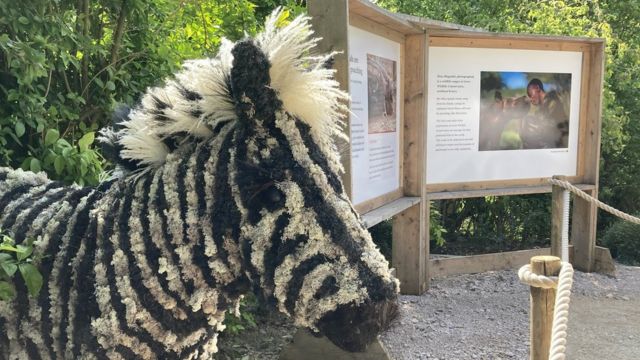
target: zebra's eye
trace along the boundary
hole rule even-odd
[[[264,205],[275,204],[279,204],[282,202],[283,196],[282,192],[276,187],[275,182],[271,181],[259,187],[255,191],[250,200],[254,201],[258,201]]]
[[[270,186],[266,191],[266,197],[269,202],[275,203],[279,203],[282,199],[282,195],[281,191],[274,186]]]

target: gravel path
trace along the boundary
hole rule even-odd
[[[529,288],[518,281],[516,270],[466,275],[461,275],[432,281],[431,289],[421,296],[401,296],[401,318],[380,338],[393,359],[437,359],[441,360],[494,359],[529,359]],[[640,360],[640,267],[617,265],[617,279],[598,274],[575,272],[570,312],[567,358],[582,360]],[[225,336],[220,341],[222,350],[217,359],[247,359],[275,360],[283,347],[290,343],[295,330],[285,318],[273,316],[258,317],[258,328],[243,332],[238,336]]]
[[[468,275],[461,275],[433,281],[431,289],[423,296],[401,296],[401,319],[387,333],[383,334],[382,340],[393,359],[527,359],[529,351],[529,288],[520,283],[514,270]],[[575,273],[570,313],[567,358],[584,360],[597,359],[635,360],[640,358],[640,268],[617,265],[618,277],[613,278],[598,274]]]

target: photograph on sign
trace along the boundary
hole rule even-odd
[[[563,73],[538,73],[481,71],[481,79],[479,141],[479,151],[543,149],[568,148],[571,81],[571,74]]]
[[[570,51],[527,50],[483,48],[434,47],[429,49],[427,131],[427,184],[438,184],[544,178],[559,174],[569,176],[576,175],[577,169],[582,53]]]
[[[371,54],[367,54],[368,121],[368,133],[372,134],[392,132],[396,132],[396,100],[397,86],[396,65],[395,61]]]
[[[351,98],[351,112],[350,121],[352,200],[354,204],[359,204],[397,190],[399,186],[399,169],[400,159],[399,150],[400,106],[399,99],[400,77],[400,44],[350,25],[349,30],[349,90]]]

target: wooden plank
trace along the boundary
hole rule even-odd
[[[594,271],[600,273],[610,276],[615,277],[616,273],[615,263],[613,260],[609,249],[604,247],[596,246],[594,254]]]
[[[565,190],[558,186],[552,186],[551,213],[551,255],[562,258],[562,239],[564,201],[563,194]],[[566,178],[562,176],[558,176],[554,179],[562,180],[566,180]]]
[[[588,86],[585,139],[582,151],[584,155],[584,182],[598,184],[599,169],[602,99],[602,88],[604,80],[604,43],[593,44],[590,54],[590,62]],[[572,230],[571,235],[571,241],[575,248],[575,257],[574,264],[577,269],[588,272],[594,270],[597,215],[597,207],[587,201],[580,198],[574,197]],[[597,187],[588,193],[596,199],[599,191]]]
[[[533,256],[550,255],[550,248],[535,249],[497,253],[449,258],[433,259],[429,261],[430,265],[430,277],[436,278],[460,274],[465,274],[512,269],[516,269],[528,263]]]
[[[398,199],[362,215],[360,215],[366,227],[369,228],[400,213],[405,210],[421,202],[421,197],[403,197]]]
[[[407,36],[405,48],[406,59],[405,64],[405,70],[407,75],[404,85],[404,104],[405,112],[403,128],[404,132],[403,142],[404,162],[403,182],[406,195],[415,196],[421,196],[424,189],[425,178],[424,174],[426,166],[425,125],[426,111],[426,84],[427,52],[426,34]]]
[[[404,34],[393,29],[359,15],[352,12],[349,15],[349,19],[350,25],[354,26],[366,31],[380,36],[399,43],[404,44],[405,38],[405,34]]]
[[[476,39],[489,39],[501,41],[515,41],[536,42],[540,43],[549,42],[562,42],[570,44],[584,44],[588,45],[595,44],[603,44],[605,40],[601,38],[580,37],[551,35],[534,34],[511,33],[479,31],[475,30],[469,31],[461,30],[457,31],[445,30],[433,30],[429,31],[430,36],[434,37],[438,41],[442,38],[466,38],[471,40]]]
[[[518,38],[511,39],[495,38],[467,37],[435,37],[431,34],[430,46],[447,47],[462,47],[485,48],[508,49],[546,50],[553,51],[577,51],[581,52],[587,50],[590,45],[580,42],[552,41],[529,40]]]
[[[473,190],[494,189],[516,187],[527,187],[544,186],[548,185],[548,177],[543,177],[539,178],[534,178],[510,180],[498,180],[469,182],[447,183],[438,183],[426,184],[427,192],[440,192],[463,191]],[[567,181],[574,183],[585,183],[582,177],[574,176],[567,176]]]
[[[406,81],[409,81],[406,68],[406,36],[400,48],[399,81],[398,95],[399,111],[400,118],[399,119],[398,129],[397,127],[399,142],[398,146],[399,156],[399,170],[398,174],[400,187],[404,193],[404,183],[405,157],[406,155],[404,151],[406,124],[405,101]]]
[[[423,33],[423,31],[409,22],[393,13],[379,7],[371,2],[364,0],[349,0],[349,7],[351,12],[378,23],[386,27],[394,29],[399,32],[405,34],[418,34]]]
[[[439,200],[450,199],[469,198],[491,196],[500,196],[521,195],[545,193],[552,192],[552,185],[545,185],[547,186],[516,187],[476,190],[460,191],[430,192],[426,194],[429,200]],[[573,185],[584,191],[592,190],[597,186],[590,184],[575,184]]]
[[[317,51],[323,53],[327,53],[335,51],[340,53],[335,55],[334,60],[335,78],[343,91],[349,92],[348,31],[348,15],[349,11],[348,4],[349,0],[308,0],[307,5],[308,14],[311,16],[311,23],[316,35],[322,37],[317,46]],[[345,171],[342,177],[346,193],[352,198],[351,155],[351,148],[350,144],[336,139],[338,148],[341,149],[341,158]],[[350,135],[350,123],[348,120],[345,129],[345,134]],[[349,114],[345,114],[346,118],[349,119]]]
[[[589,100],[590,74],[591,63],[590,48],[588,52],[583,52],[582,57],[581,85],[580,94],[579,119],[578,150],[577,167],[576,172],[582,183],[586,181],[584,176],[585,170],[585,163],[588,162],[587,154],[582,151],[585,147],[586,139],[587,141],[588,104]]]
[[[387,204],[403,197],[403,189],[398,189],[388,193],[366,201],[360,203],[354,206],[357,212],[361,214],[367,213],[386,204]]]
[[[392,241],[392,263],[397,273],[397,277],[400,281],[400,289],[402,294],[421,295],[428,287],[428,281],[426,268],[427,262],[428,242],[425,241],[425,237],[424,224],[429,222],[428,213],[424,214],[423,209],[428,207],[422,201],[397,215],[393,218]]]
[[[425,190],[424,183],[426,178],[425,147],[425,127],[424,117],[426,113],[426,80],[427,38],[425,34],[418,35],[407,35],[405,45],[405,77],[403,97],[404,101],[404,115],[402,144],[403,158],[403,181],[405,196],[417,197],[421,199],[419,203],[407,209],[394,218],[392,248],[392,261],[401,282],[401,291],[406,294],[420,294],[428,288],[429,280],[427,261],[429,254],[429,235],[428,231],[429,217],[429,203],[425,200]]]
[[[419,28],[430,32],[439,30],[448,31],[457,31],[480,32],[487,32],[483,30],[484,29],[469,26],[452,23],[436,20],[424,18],[417,16],[407,14],[399,13],[395,13],[396,17],[400,18],[410,23]]]

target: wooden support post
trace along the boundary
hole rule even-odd
[[[428,202],[425,204],[421,203],[413,206],[393,218],[392,245],[392,264],[396,271],[396,276],[401,282],[401,294],[420,295],[428,288],[427,266],[428,242],[426,238],[429,234],[425,234],[424,223],[428,221]],[[426,214],[424,209],[423,209],[426,205]]]
[[[564,189],[558,186],[553,185],[552,189],[551,226],[551,255],[554,256],[561,257],[562,249],[561,250],[562,228],[564,201],[563,196]],[[553,179],[566,180],[566,177],[562,176],[554,176]]]
[[[604,66],[605,62],[604,43],[591,44],[589,51],[585,52],[583,58],[583,64],[591,64],[588,68],[583,70],[583,79],[586,70],[588,75],[583,88],[586,92],[580,102],[586,102],[584,107],[584,136],[578,168],[582,169],[583,175],[582,182],[596,185],[595,189],[586,192],[593,197],[598,198],[598,184],[600,149],[601,122],[602,104],[602,90],[604,75]],[[576,269],[586,272],[594,271],[597,216],[597,207],[591,203],[581,198],[575,197],[573,203],[573,213],[571,233],[571,242],[574,246],[574,260],[573,264]]]
[[[340,89],[349,93],[348,31],[349,19],[349,0],[323,0],[319,1],[310,1],[306,4],[308,13],[311,17],[311,23],[316,36],[320,36],[320,40],[315,48],[318,53],[325,53],[336,52],[333,61],[333,67],[336,71],[335,75],[335,79],[339,84]],[[345,171],[342,177],[345,191],[352,198],[351,148],[350,144],[339,138],[334,139],[341,150],[341,161],[344,167]],[[347,121],[344,130],[345,134],[350,135],[350,121]],[[348,120],[348,114],[345,114]]]
[[[544,289],[531,286],[530,289],[531,298],[530,317],[530,360],[547,360],[549,355],[553,322],[553,316],[555,304],[556,289]],[[561,266],[561,259],[554,256],[536,256],[531,259],[530,263],[532,272],[539,275],[552,276],[558,276]]]
[[[574,246],[574,257],[573,264],[576,269],[585,272],[594,272],[597,216],[597,206],[579,197],[575,197],[573,203],[573,211],[571,234],[571,242]],[[592,196],[597,198],[597,190],[584,191]]]
[[[429,255],[429,202],[426,197],[425,178],[425,123],[424,119],[426,115],[426,55],[428,38],[426,34],[406,35],[405,52],[405,64],[404,103],[405,109],[403,139],[403,183],[405,196],[420,197],[420,203],[411,207],[394,217],[393,224],[392,263],[397,272],[397,276],[400,281],[402,294],[420,295],[429,287],[428,261]]]

